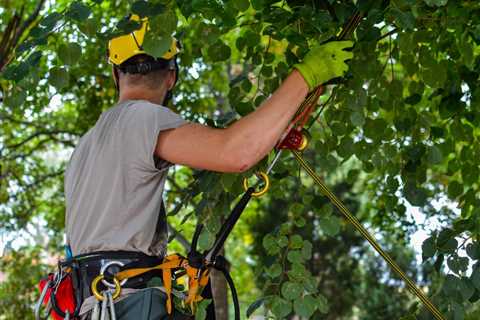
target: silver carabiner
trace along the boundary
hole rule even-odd
[[[119,261],[111,261],[101,266],[100,273],[102,275],[104,275],[104,272],[111,266],[118,265],[116,266],[123,267],[124,265],[125,264]],[[111,283],[104,279],[101,279],[102,283],[109,288],[114,289],[116,288],[115,284]],[[126,282],[129,279],[125,279],[120,282],[120,286],[123,286]]]
[[[110,312],[110,320],[116,320],[116,315],[114,303],[111,290],[110,292],[109,290],[107,294],[109,304]]]
[[[36,320],[40,320],[42,319],[40,315],[41,307],[43,303],[49,287],[51,282],[51,280],[48,280],[45,285],[42,291],[39,299],[35,305],[34,314],[35,314],[35,318]],[[47,307],[48,312],[47,316],[47,318],[50,312],[49,308]]]
[[[103,291],[102,294],[103,294],[103,298],[101,306],[101,313],[100,320],[107,320],[108,314],[107,315],[108,301],[108,296],[107,291]]]
[[[91,320],[99,320],[100,318],[100,302],[98,301],[96,301],[95,305],[91,314]]]

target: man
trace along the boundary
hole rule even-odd
[[[185,121],[181,117],[162,105],[173,89],[177,79],[176,55],[180,52],[175,39],[170,48],[162,57],[147,56],[141,47],[145,33],[148,32],[148,21],[143,18],[141,28],[133,33],[113,39],[109,44],[109,59],[113,66],[113,74],[119,93],[119,100],[116,106],[104,112],[95,125],[81,139],[71,158],[65,177],[65,189],[67,205],[66,224],[67,241],[74,255],[86,258],[80,265],[80,276],[83,287],[83,299],[89,298],[91,278],[121,265],[145,266],[157,263],[165,255],[167,235],[165,217],[162,207],[162,194],[168,169],[173,164],[185,165],[193,168],[223,172],[242,172],[250,168],[271,151],[309,91],[333,78],[342,76],[348,68],[344,61],[352,58],[352,53],[343,50],[351,46],[351,42],[331,42],[313,49],[293,70],[280,86],[258,109],[224,129],[216,129]],[[141,319],[162,319],[165,311],[161,303],[162,293],[142,290],[117,303],[117,318],[128,319],[138,316],[138,312],[148,310],[149,315]],[[145,288],[148,277],[126,281],[121,287],[128,288]],[[160,298],[152,299],[157,294]]]

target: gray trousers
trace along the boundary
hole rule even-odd
[[[185,315],[180,312],[175,310],[172,315],[168,315],[166,308],[166,294],[155,288],[150,288],[138,291],[115,303],[115,312],[117,320],[187,320],[194,319],[194,317]],[[86,318],[91,319],[90,315]]]

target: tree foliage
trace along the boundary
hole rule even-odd
[[[3,2],[0,11],[0,82],[2,102],[0,108],[0,228],[4,234],[19,232],[37,219],[44,220],[53,236],[49,251],[59,250],[64,218],[62,176],[68,156],[81,135],[91,127],[102,112],[115,103],[116,95],[106,58],[106,41],[111,37],[133,31],[139,24],[121,19],[127,12],[150,17],[152,30],[144,49],[157,53],[165,49],[164,45],[172,33],[183,42],[180,79],[172,108],[190,120],[221,127],[254,110],[275,90],[295,62],[299,61],[311,45],[332,39],[357,8],[365,15],[353,36],[355,57],[350,63],[350,72],[341,84],[330,87],[319,108],[318,117],[311,124],[311,143],[304,155],[331,185],[336,185],[359,219],[365,223],[427,290],[441,310],[452,319],[474,318],[480,293],[480,200],[479,196],[480,52],[480,5],[477,1],[413,0],[379,1],[215,0],[101,1],[58,1],[48,6],[42,1]],[[333,210],[288,155],[283,155],[272,176],[275,182],[269,195],[253,204],[235,240],[244,244],[242,253],[227,246],[227,256],[244,260],[249,242],[254,244],[251,257],[259,280],[257,288],[245,284],[244,299],[253,302],[250,312],[262,305],[263,312],[281,319],[293,315],[329,319],[363,315],[392,301],[392,308],[380,315],[428,318],[428,314],[405,292],[405,288]],[[204,249],[210,244],[232,202],[241,192],[242,176],[180,169],[169,180],[168,204],[173,222],[188,235],[196,218],[207,223],[199,243]],[[423,264],[419,267],[407,246],[413,232],[422,228],[431,233],[422,245]],[[416,226],[411,207],[420,210],[427,223]],[[340,295],[345,306],[335,304]]]

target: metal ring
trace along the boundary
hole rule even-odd
[[[98,292],[97,287],[98,283],[103,279],[104,279],[104,275],[100,274],[93,280],[91,286],[91,290],[96,299],[103,302],[104,298],[102,294]],[[121,287],[120,283],[118,279],[114,277],[113,279],[115,286],[115,290],[112,295],[112,297],[114,300],[119,297],[119,296],[121,292]]]
[[[121,267],[125,266],[123,265],[125,264],[119,261],[110,261],[102,266],[100,270],[100,273],[102,276],[107,269],[107,268],[113,265],[117,265]],[[116,285],[109,282],[106,279],[102,279],[102,283],[106,286],[112,289],[116,289]],[[120,286],[122,286],[125,284],[128,279],[125,279],[120,282]]]
[[[270,186],[270,181],[267,174],[263,172],[259,172],[255,174],[264,181],[264,186],[261,190],[252,193],[252,196],[257,197],[259,197],[263,195],[269,190]],[[243,184],[245,191],[247,191],[249,187],[248,184],[248,180],[245,178],[244,177]]]
[[[298,148],[299,151],[303,151],[308,145],[309,141],[307,135],[304,133],[302,133],[302,140],[300,146]]]

